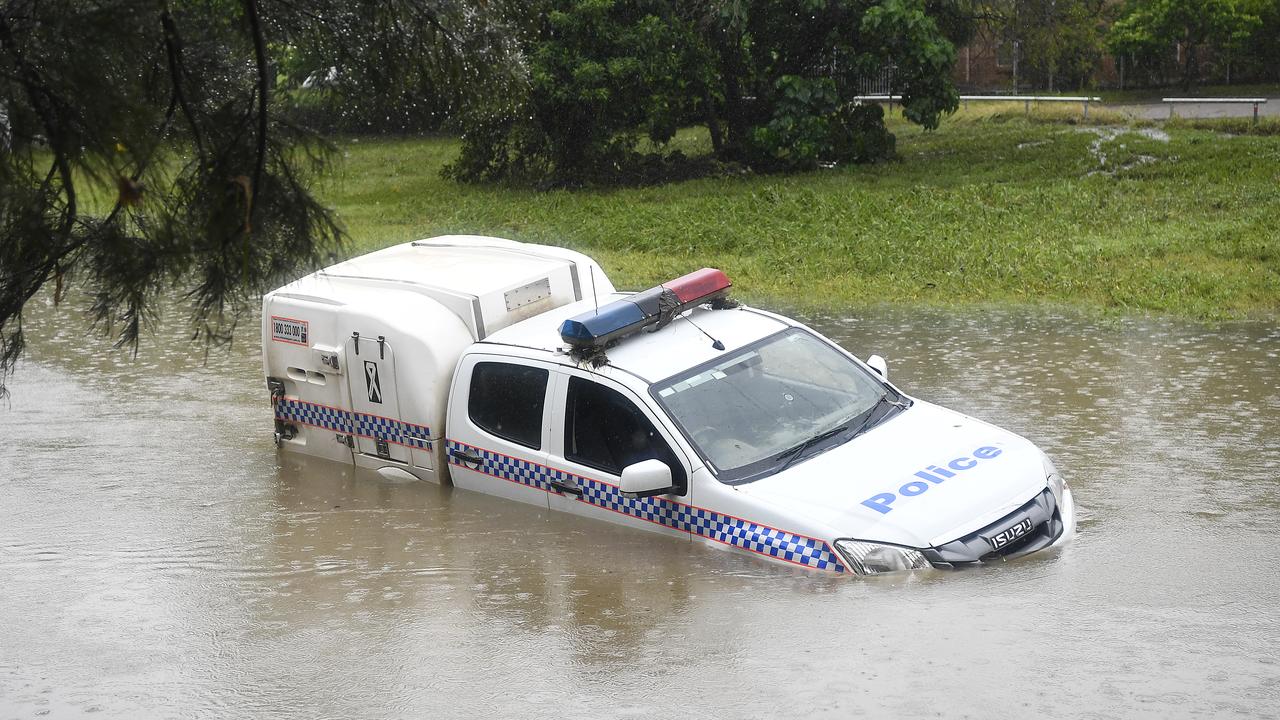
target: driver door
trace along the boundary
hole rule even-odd
[[[552,509],[681,537],[689,537],[688,507],[692,499],[689,490],[690,464],[668,430],[627,388],[611,383],[605,384],[601,375],[574,371],[558,373],[553,402],[552,426],[557,430],[549,447],[548,459],[553,475],[549,500]],[[680,489],[675,493],[642,498],[628,498],[619,491],[620,476],[625,466],[648,459],[659,459],[671,468],[673,484]]]

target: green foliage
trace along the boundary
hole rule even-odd
[[[1254,0],[1251,4],[1252,11],[1259,19],[1256,29],[1231,53],[1231,59],[1237,63],[1241,71],[1238,75],[1280,82],[1280,0]]]
[[[476,108],[466,119],[462,156],[446,172],[460,180],[504,179],[553,185],[605,183],[633,175],[629,167],[654,161],[634,149],[642,134],[659,152],[681,122],[700,121],[708,126],[717,160],[745,161],[760,169],[806,168],[820,162],[879,160],[892,155],[893,144],[878,113],[850,106],[861,78],[892,67],[907,119],[933,129],[958,103],[948,75],[955,58],[954,47],[921,0],[719,0],[689,5],[667,0],[541,0],[537,14],[546,20],[530,24],[522,42],[527,71],[524,93]],[[947,31],[961,37],[971,29],[951,0],[935,0],[931,6],[946,9]]]
[[[463,155],[447,172],[461,180],[513,179],[518,181],[578,184],[605,178],[632,160],[641,133],[658,146],[668,141],[697,98],[689,89],[697,83],[700,71],[691,25],[675,16],[669,4],[655,0],[544,0],[534,13],[546,17],[531,29],[524,51],[527,72],[523,94],[475,107],[465,118]]]
[[[123,344],[136,346],[160,297],[176,287],[189,302],[193,337],[211,342],[226,340],[240,315],[255,306],[254,293],[296,268],[317,265],[337,247],[341,234],[332,213],[310,194],[306,183],[323,165],[328,152],[323,144],[295,127],[271,100],[270,33],[281,35],[296,24],[291,10],[250,0],[161,1],[151,0],[0,0],[0,107],[7,117],[0,162],[0,387],[24,348],[23,309],[42,288],[52,285],[56,302],[72,284],[83,291],[90,319]]]
[[[896,157],[896,137],[886,128],[883,109],[877,104],[846,103],[839,109],[831,130],[832,157],[844,161],[856,163],[869,163],[883,159]]]
[[[1102,56],[1106,0],[1001,0],[993,4],[998,10],[998,32],[1003,41],[1018,48],[1018,80],[1052,91],[1066,87],[1082,87],[1090,83]]]
[[[1183,87],[1189,89],[1199,78],[1199,52],[1207,46],[1225,54],[1239,49],[1262,24],[1257,13],[1257,0],[1130,0],[1109,31],[1108,43],[1113,52],[1141,59],[1151,71],[1161,73],[1165,56],[1170,56],[1175,45],[1182,44],[1184,59],[1180,71]]]
[[[907,119],[928,129],[936,129],[943,113],[954,112],[958,106],[958,94],[950,80],[950,71],[955,61],[955,47],[943,36],[934,20],[925,13],[923,4],[917,0],[884,0],[879,4],[868,9],[862,21],[861,31],[868,39],[864,52],[869,51],[872,57],[893,58],[901,87],[903,111]]]
[[[786,74],[777,81],[777,98],[770,121],[755,130],[755,144],[763,151],[789,165],[799,167],[812,167],[821,159],[833,159],[833,126],[839,101],[834,82],[828,78],[810,79]]]
[[[774,104],[774,112],[769,122],[754,131],[754,145],[757,152],[787,168],[812,168],[823,162],[872,162],[892,157],[894,153],[894,137],[884,126],[881,106],[852,103],[840,104],[834,81],[829,78],[808,79],[797,76],[784,76],[778,80],[778,99]]]
[[[721,16],[719,32],[733,40],[718,45],[723,104],[718,110],[729,130],[729,152],[749,147],[747,127],[766,125],[764,133],[750,132],[752,138],[794,137],[802,145],[768,154],[773,157],[795,157],[802,168],[809,159],[814,137],[831,121],[830,113],[859,93],[859,80],[887,69],[892,71],[895,92],[904,95],[903,114],[913,122],[935,129],[942,114],[955,110],[958,98],[949,78],[956,52],[921,0],[763,0],[742,6],[729,23]],[[813,121],[801,124],[794,92],[800,87],[811,88]],[[756,108],[735,100],[737,95],[755,96]]]
[[[423,3],[417,0],[308,0],[302,11],[324,22],[288,22],[288,30],[273,47],[278,72],[294,115],[314,128],[330,132],[398,132],[436,130],[457,110],[468,84],[482,86],[492,79],[491,65],[503,63],[499,33],[502,28],[483,3],[467,8]],[[467,60],[484,52],[490,62],[472,63]]]

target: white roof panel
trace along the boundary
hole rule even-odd
[[[332,277],[349,276],[420,284],[462,295],[481,296],[504,290],[529,277],[545,276],[555,269],[569,264],[570,260],[539,253],[534,248],[524,249],[521,244],[494,238],[482,238],[471,236],[445,236],[417,242],[401,244],[351,259],[324,269],[319,274]],[[449,242],[463,240],[470,242]]]
[[[783,329],[788,326],[774,317],[743,307],[727,310],[714,310],[698,307],[654,333],[641,332],[628,336],[606,352],[611,365],[651,381],[657,381],[746,345]],[[489,336],[484,342],[524,347],[552,352],[568,346],[559,336],[559,327],[564,320],[593,310],[596,304],[590,299],[558,308],[508,327]],[[601,306],[630,294],[620,293],[598,298]],[[713,349],[709,335],[725,344],[725,351]],[[561,355],[563,363],[572,364],[572,359]]]

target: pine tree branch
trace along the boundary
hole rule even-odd
[[[259,110],[258,114],[257,153],[248,211],[248,217],[251,223],[256,208],[265,167],[267,151],[269,81],[265,39],[262,31],[257,0],[243,0],[254,40],[256,65],[258,76],[257,90]]]
[[[57,105],[58,101],[46,84],[41,81],[38,70],[27,59],[20,46],[16,43],[7,17],[0,14],[0,43],[7,47],[19,74],[19,79],[46,132],[53,155],[53,161],[62,182],[62,190],[66,198],[59,234],[63,240],[69,240],[77,215],[77,195],[70,163],[68,159],[64,129],[57,118],[51,103]]]
[[[183,80],[185,73],[182,61],[181,39],[167,3],[162,1],[160,19],[163,28],[167,62],[173,93],[191,130],[198,154],[203,163],[206,159],[205,145],[201,130],[183,90]]]

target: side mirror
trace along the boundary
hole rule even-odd
[[[620,482],[620,491],[625,495],[631,497],[648,497],[667,493],[672,491],[672,476],[670,468],[662,461],[654,459],[649,459],[625,467],[622,472]]]
[[[886,360],[881,356],[877,354],[871,356],[866,360],[866,364],[880,375],[883,379],[887,380],[888,369]]]

